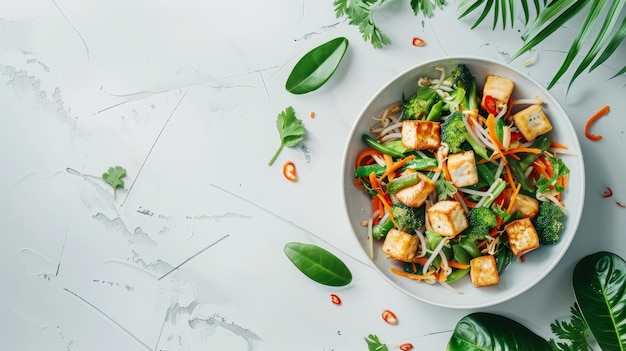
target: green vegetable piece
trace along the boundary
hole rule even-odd
[[[367,145],[375,149],[376,150],[389,155],[393,157],[403,157],[404,153],[400,150],[396,150],[396,149],[385,145],[378,142],[371,136],[367,134],[362,134],[362,141]]]
[[[454,256],[454,259],[460,263],[465,264],[469,264],[471,260],[473,257],[469,254],[467,250],[466,250],[456,242],[452,241],[452,248]]]
[[[402,118],[406,120],[425,120],[427,117],[431,109],[439,99],[436,90],[429,87],[421,87],[417,90],[416,94],[409,99],[403,102],[402,109]],[[439,107],[441,109],[442,105],[441,103]]]
[[[581,312],[599,346],[603,350],[624,350],[626,346],[626,262],[619,256],[613,253],[602,251],[587,256],[580,260],[575,267],[573,274],[573,284],[575,296]]]
[[[365,340],[368,346],[368,350],[371,351],[389,351],[389,349],[387,345],[381,342],[377,335],[375,335],[371,334],[366,337]]]
[[[381,240],[381,239],[385,238],[389,231],[394,228],[394,223],[388,218],[384,223],[380,223],[372,227],[372,237],[377,240]]]
[[[500,350],[504,351],[509,350],[518,350],[551,351],[552,349],[548,341],[539,336],[523,325],[513,320],[503,316],[486,312],[477,312],[467,315],[457,322],[455,328],[446,348],[447,351],[468,351],[472,350],[491,351]]]
[[[538,234],[540,244],[545,245],[554,244],[559,240],[559,236],[564,226],[563,218],[565,215],[565,210],[551,202],[543,201],[539,205],[539,210],[536,216],[532,220],[534,226]]]
[[[114,192],[114,199],[116,195],[116,189],[119,187],[124,187],[124,181],[121,179],[126,176],[126,169],[120,166],[113,167],[109,167],[108,171],[102,174],[102,179],[112,187]]]
[[[292,106],[288,106],[285,110],[279,113],[277,118],[276,125],[281,139],[281,143],[278,149],[267,165],[272,165],[275,160],[284,147],[293,147],[303,140],[306,133],[306,130],[301,120],[297,118],[294,110]]]
[[[458,241],[459,245],[463,248],[473,257],[477,257],[481,255],[481,253],[475,243],[468,239],[468,237],[463,237]]]
[[[386,167],[385,166],[381,166],[377,164],[373,164],[371,165],[367,165],[359,166],[356,170],[354,176],[356,178],[363,177],[367,177],[373,172],[378,176],[382,175],[386,171]]]
[[[469,273],[470,269],[471,268],[467,268],[463,269],[456,269],[446,277],[446,282],[449,283],[456,281],[465,276]]]
[[[326,250],[316,245],[293,242],[289,242],[284,247],[284,252],[291,261],[300,271],[311,279],[321,284],[331,286],[344,286],[350,283],[352,279],[352,275],[346,264],[333,254]]]
[[[420,179],[417,173],[409,173],[396,178],[395,178],[387,184],[387,193],[394,194],[400,190],[404,188],[412,186],[418,183]]]
[[[344,37],[338,37],[323,44],[306,53],[296,64],[290,74],[286,82],[286,90],[294,94],[304,94],[318,89],[332,76],[340,63],[348,47],[348,40]]]
[[[489,159],[487,149],[470,135],[465,126],[463,113],[459,111],[454,111],[441,125],[441,141],[448,144],[450,153],[455,153],[463,151],[463,144],[467,143],[474,151],[474,153],[484,159]]]

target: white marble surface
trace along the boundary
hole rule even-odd
[[[520,46],[521,16],[513,29],[491,31],[490,24],[471,30],[471,20],[458,20],[454,1],[431,19],[413,16],[407,1],[391,1],[376,13],[377,21],[394,44],[378,51],[362,40],[356,28],[334,15],[332,1],[161,1],[129,1],[25,0],[0,2],[0,162],[0,219],[3,241],[0,247],[0,333],[4,350],[366,350],[365,335],[375,334],[392,347],[410,341],[419,350],[444,350],[450,330],[469,310],[450,310],[418,302],[386,285],[376,272],[368,267],[350,232],[339,193],[343,146],[353,121],[367,100],[388,80],[409,67],[427,59],[450,55],[477,55],[505,61]],[[580,140],[586,167],[586,205],[577,236],[561,264],[541,283],[510,302],[484,309],[512,317],[548,339],[550,322],[568,314],[573,298],[570,279],[574,264],[586,254],[606,249],[626,257],[625,237],[622,232],[626,211],[614,202],[626,202],[625,157],[619,151],[624,143],[626,77],[610,78],[623,66],[626,56],[623,46],[608,63],[579,79],[567,94],[566,78],[551,90],[570,116]],[[339,36],[348,37],[351,46],[335,75],[319,91],[299,96],[288,93],[283,85],[296,60],[311,48]],[[331,288],[314,283],[294,268],[282,251],[288,241],[308,242],[327,248],[347,263],[355,278],[347,288]],[[522,67],[523,57],[512,64],[546,85],[565,55],[574,31],[566,27],[538,49],[537,62]],[[266,165],[280,143],[275,125],[276,115],[291,104],[309,132],[302,146],[284,149],[274,166]],[[126,186],[114,197],[110,187],[101,180],[101,173],[114,164],[127,168]],[[605,138],[594,143],[583,136],[585,119],[607,103],[612,112],[593,128]],[[281,165],[287,160],[295,161],[300,179],[294,184],[283,179]],[[387,326],[379,316],[383,309],[395,311],[401,323]],[[329,302],[331,292],[341,296],[343,303],[337,307]],[[410,45],[414,35],[427,41],[423,48]],[[615,191],[613,199],[601,198],[608,185]]]

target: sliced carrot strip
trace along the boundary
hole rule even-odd
[[[451,267],[459,269],[466,269],[470,267],[470,265],[469,264],[465,264],[455,261],[448,261],[448,265]]]
[[[608,114],[608,113],[610,109],[609,105],[605,105],[588,119],[585,125],[584,132],[585,136],[589,139],[595,141],[601,140],[603,136],[599,135],[593,134],[590,131],[591,126],[600,118]]]
[[[381,180],[388,176],[388,175],[392,174],[402,167],[407,162],[415,158],[415,155],[410,155],[398,161],[392,165],[387,167],[387,169],[383,175],[379,178]]]
[[[383,154],[382,153],[372,148],[368,148],[360,152],[357,156],[355,164],[356,168],[357,168],[362,165],[370,164],[374,162],[374,159],[370,157],[374,155],[380,156]],[[370,156],[369,160],[366,158]]]

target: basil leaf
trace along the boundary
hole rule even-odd
[[[289,242],[284,247],[284,252],[294,265],[303,273],[311,279],[321,284],[332,286],[344,286],[350,283],[352,279],[352,274],[346,265],[337,257],[323,248],[314,245],[295,242]]]
[[[548,341],[537,335],[521,324],[504,316],[483,312],[477,312],[468,315],[459,320],[447,345],[447,351],[494,350],[506,351],[509,350],[531,350],[538,351],[542,350],[551,351],[552,349]]]
[[[626,344],[626,262],[620,257],[612,253],[602,251],[587,256],[580,260],[575,267],[573,275],[573,285],[577,303],[592,333],[602,350],[625,350]]]
[[[322,86],[333,74],[341,61],[348,47],[348,40],[344,37],[338,37],[315,48],[304,55],[295,65],[286,82],[286,90],[294,94],[304,94],[315,90]]]

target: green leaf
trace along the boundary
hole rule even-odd
[[[577,68],[572,77],[568,86],[569,89],[578,76],[588,67],[599,53],[601,49],[608,41],[611,33],[616,24],[623,9],[626,4],[626,0],[621,0],[619,1],[613,1],[603,24],[595,40],[586,55]]]
[[[569,68],[573,61],[577,56],[594,26],[594,24],[608,0],[595,0],[591,2],[591,6],[583,23],[567,54],[565,60],[551,81],[548,85],[548,89],[554,86],[562,76]]]
[[[602,350],[626,350],[626,262],[618,255],[608,252],[601,251],[587,256],[580,260],[575,267],[573,275],[573,285],[576,298],[580,310],[592,333]]]
[[[484,351],[529,350],[540,351],[542,350],[551,351],[552,349],[548,341],[539,336],[521,324],[509,318],[495,314],[484,312],[476,312],[465,316],[458,322],[448,343],[446,351],[472,351],[479,350]]]
[[[389,348],[379,340],[378,336],[371,334],[366,337],[365,340],[368,346],[368,350],[371,351],[389,351]]]
[[[126,176],[126,171],[123,167],[119,166],[109,167],[108,171],[102,174],[102,179],[113,188],[115,198],[116,190],[119,187],[124,187],[124,181],[121,179]]]
[[[571,314],[570,321],[555,321],[550,325],[552,332],[561,340],[565,340],[558,342],[551,338],[549,342],[552,346],[553,350],[564,351],[593,351],[586,338],[591,334],[588,326],[583,317],[577,304],[570,308]]]
[[[592,71],[607,60],[621,44],[626,36],[626,18],[624,18],[619,29],[615,33],[610,42],[609,42],[600,56],[594,63],[590,69]],[[626,65],[620,73],[616,74],[616,76],[622,74],[625,69],[626,71]]]
[[[322,44],[307,53],[296,63],[286,82],[286,90],[294,94],[304,94],[318,89],[333,75],[341,61],[348,47],[349,43],[345,37],[339,37]]]
[[[311,279],[321,284],[332,286],[344,286],[350,283],[352,279],[352,275],[350,271],[343,261],[328,251],[320,247],[314,245],[295,242],[289,242],[284,247],[284,251],[287,256],[300,271]]]
[[[279,113],[277,119],[276,124],[281,141],[281,143],[278,149],[273,156],[267,165],[272,165],[275,160],[284,147],[293,147],[303,140],[306,133],[306,129],[301,120],[297,118],[294,110],[292,106],[288,106],[285,110]]]

